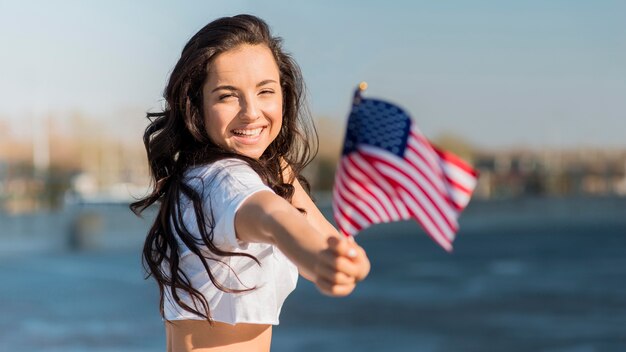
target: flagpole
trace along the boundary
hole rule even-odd
[[[366,90],[368,86],[367,82],[363,81],[359,83],[356,90],[355,91],[353,101],[353,105],[357,105],[360,103],[361,99],[361,93],[365,91]]]

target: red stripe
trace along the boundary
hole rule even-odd
[[[417,144],[422,145],[420,146],[426,150],[423,151],[418,149],[412,145],[414,143],[408,143],[408,147],[429,166],[429,169],[433,171],[440,180],[447,192],[449,192],[448,186],[451,185],[449,181],[446,185],[446,178],[452,182],[454,184],[458,183],[451,178],[450,178],[443,167],[443,163],[436,151],[429,141],[422,136],[412,131],[412,136]]]
[[[394,208],[393,202],[387,194],[381,190],[377,182],[375,182],[369,177],[367,172],[364,172],[357,163],[354,162],[350,156],[348,156],[345,161],[351,168],[346,167],[345,169],[348,170],[353,169],[361,173],[366,180],[363,182],[354,177],[351,177],[355,183],[362,187],[369,195],[376,199],[380,207],[383,211],[387,218],[394,219],[394,213],[391,213],[392,209],[389,209],[376,193],[372,192],[372,188],[379,190],[380,192]],[[347,176],[351,176],[348,171],[347,172]],[[380,216],[381,214],[379,212],[375,212]]]
[[[354,236],[356,234],[352,234],[347,231],[339,222],[337,222],[337,226],[340,233],[344,235],[346,237]]]
[[[354,163],[370,181],[373,185],[374,184],[383,191],[384,194],[389,194],[390,199],[395,197],[393,188],[385,182],[384,178],[379,173],[373,166],[368,164],[364,158],[361,152],[359,152],[350,154],[350,161]]]
[[[350,157],[349,159],[356,169],[357,168],[364,175],[368,182],[366,185],[377,188],[390,204],[392,209],[387,208],[383,202],[383,207],[384,211],[388,214],[390,219],[398,218],[402,218],[402,213],[393,200],[393,194],[388,194],[390,190],[393,193],[393,189],[388,190],[388,192],[384,192],[380,187],[385,186],[381,182],[374,179],[373,177],[375,176],[379,178],[385,183],[386,178],[378,172],[374,166],[370,163],[369,167],[372,166],[372,170],[364,170],[355,162]],[[364,153],[360,152],[355,153],[362,158],[367,162],[367,157]],[[375,197],[378,199],[380,198],[377,196]]]
[[[447,237],[446,232],[441,226],[446,226],[449,231],[447,232],[455,233],[457,226],[453,223],[451,223],[450,218],[444,214],[438,206],[433,202],[431,198],[422,191],[423,195],[428,199],[424,200],[421,200],[413,194],[410,190],[405,188],[400,182],[394,179],[390,180],[399,188],[405,191],[406,195],[411,198],[422,211],[422,212],[429,220],[436,229],[440,233]],[[439,221],[436,221],[433,214],[426,207],[424,201],[428,202],[432,207],[436,209],[444,223],[443,225],[439,225]],[[412,212],[414,216],[418,215],[416,209],[410,208],[408,209]],[[409,182],[411,181],[409,178]]]
[[[466,194],[471,195],[473,191],[467,188],[463,185],[459,183],[454,179],[453,179],[448,175],[446,173],[445,178],[445,179],[451,187],[456,189]]]
[[[362,183],[359,179],[352,175],[352,171],[360,171],[357,166],[353,166],[350,168],[344,168],[347,170],[343,174],[352,184],[361,189],[364,193],[368,195],[372,198],[381,206],[379,207],[383,210],[383,214],[380,214],[380,212],[376,211],[375,212],[384,219],[386,218],[391,219],[392,217],[387,213],[387,209],[383,203],[378,197],[370,188],[376,186],[368,183]],[[366,198],[360,198],[365,201]]]
[[[422,227],[428,235],[432,239],[437,243],[447,250],[450,250],[452,241],[443,233],[441,231],[432,220],[428,218],[428,213],[422,210],[421,214],[416,208],[414,218]],[[411,198],[408,192],[401,192],[403,196]],[[435,229],[431,229],[426,222],[429,222],[431,226],[435,226]]]
[[[340,215],[341,215],[341,219],[343,219],[347,221],[357,232],[362,229],[362,226],[355,222],[353,218],[344,212],[343,208],[339,208],[338,210]],[[349,234],[352,235],[354,234]]]
[[[449,228],[457,228],[453,223],[451,223],[449,218],[442,210],[433,199],[432,195],[425,191],[422,185],[409,175],[403,170],[394,164],[387,161],[383,159],[378,158],[371,154],[367,154],[363,156],[366,156],[373,166],[377,162],[384,164],[392,168],[402,175],[410,182],[419,189],[422,193],[434,207],[438,212],[447,224]],[[405,188],[391,177],[387,177],[385,175],[387,181],[394,183],[396,187]],[[447,203],[444,195],[443,203]],[[412,166],[413,164],[408,163],[404,163]],[[417,203],[421,203],[420,201],[416,199]],[[414,170],[420,172],[417,168]],[[410,194],[409,190],[405,190]]]
[[[443,187],[450,186],[470,196],[473,190],[467,188],[449,175],[442,166],[443,163],[450,164],[458,167],[463,171],[467,172],[469,177],[475,179],[478,172],[471,168],[471,166],[453,154],[448,152],[443,152],[439,150],[429,142],[421,135],[412,130],[412,136],[425,148],[430,152],[430,159],[426,158],[424,153],[416,149],[409,143],[408,147],[426,163],[430,164],[431,168],[440,178],[448,184]],[[449,160],[445,160],[440,157],[442,152]],[[450,203],[458,208],[460,206],[454,202]],[[457,210],[461,210],[465,207],[461,207]]]
[[[443,177],[443,171],[439,162],[439,158],[433,148],[432,144],[420,133],[413,128],[412,127],[410,138],[412,137],[416,142],[426,149],[427,153],[423,153],[418,151],[417,153],[423,157],[427,164],[429,164],[430,168],[436,172],[438,176]]]
[[[478,172],[467,163],[454,154],[439,149],[435,146],[433,146],[433,150],[438,154],[439,158],[443,160],[448,163],[452,164],[460,168],[464,171],[470,175],[475,178],[478,176]]]
[[[458,211],[462,210],[453,200],[453,198],[450,194],[449,184],[448,186],[442,179],[441,176],[437,179],[437,175],[433,176],[428,175],[424,170],[424,167],[418,165],[407,159],[406,162],[420,174],[423,176],[423,177],[432,187],[443,199],[445,203],[451,206],[453,211]],[[423,161],[424,161],[423,153],[421,153],[413,148],[414,147],[409,147],[409,152],[415,155]],[[429,168],[433,173],[438,174],[440,170],[434,170]]]
[[[343,225],[344,221],[344,217],[343,216],[336,205],[335,203],[334,206],[334,215],[336,223],[337,226],[340,232],[346,236],[351,236],[355,235],[354,231],[350,231],[346,228]]]
[[[337,197],[342,199],[344,203],[348,204],[348,205],[362,216],[366,220],[370,223],[374,223],[377,222],[373,219],[366,213],[361,210],[361,207],[354,203],[345,196],[346,193],[351,193],[342,184],[338,184],[337,187],[338,192],[335,193]],[[365,205],[369,207],[370,205],[362,201]],[[340,182],[340,177],[336,179]]]
[[[344,172],[340,174],[339,173],[338,178],[341,178],[346,190],[348,190],[359,199],[360,199],[369,206],[372,211],[384,219],[388,218],[390,219],[389,215],[385,211],[385,207],[381,204],[379,199],[368,189],[357,179],[349,172]],[[377,204],[383,209],[383,215],[373,207]],[[352,190],[348,185],[358,188],[358,190]],[[370,197],[364,197],[364,194],[368,195]]]

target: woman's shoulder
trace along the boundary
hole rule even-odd
[[[255,173],[253,169],[243,160],[234,158],[225,158],[227,159],[222,159],[206,164],[199,165],[189,168],[185,173],[185,178],[189,180],[198,178],[205,179],[220,175],[227,175],[235,173]]]
[[[210,188],[242,189],[255,188],[261,186],[266,186],[259,175],[246,161],[240,159],[230,158],[228,159],[223,159],[207,164],[196,166],[187,170],[185,174],[186,183],[193,187],[205,189]]]

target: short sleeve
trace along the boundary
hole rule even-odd
[[[259,176],[249,165],[242,161],[229,159],[212,163],[206,173],[202,172],[200,176],[202,188],[199,192],[202,194],[204,210],[213,219],[208,223],[213,223],[213,243],[218,247],[224,250],[241,249],[247,249],[247,244],[240,241],[236,237],[234,220],[236,212],[247,198],[260,191],[268,191],[273,192],[271,188],[264,184]]]

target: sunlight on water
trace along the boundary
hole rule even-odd
[[[438,247],[412,222],[378,226],[356,239],[367,250],[373,266],[370,275],[349,298],[333,299],[320,295],[312,284],[301,279],[296,290],[287,300],[281,314],[281,324],[274,332],[272,351],[458,351],[622,351],[626,343],[626,255],[626,217],[616,215],[616,209],[624,209],[626,199],[607,201],[584,200],[594,211],[566,218],[567,211],[543,212],[539,201],[523,207],[520,221],[515,221],[516,207],[477,203],[464,215],[461,234],[455,244],[455,252],[449,255]],[[141,239],[147,225],[123,214],[126,208],[100,208],[103,224],[101,232],[91,233],[88,247],[69,249],[65,239],[54,238],[56,228],[46,236],[35,234],[19,239],[24,245],[18,250],[11,250],[16,236],[1,234],[9,239],[1,244],[0,273],[4,283],[0,287],[0,351],[158,351],[164,349],[164,330],[158,311],[158,292],[153,281],[144,281],[140,255]],[[114,230],[107,231],[109,222],[115,222]],[[30,248],[26,245],[31,240],[39,245]],[[128,233],[118,232],[126,226]],[[568,203],[565,207],[581,207]],[[48,249],[40,245],[48,241]]]

